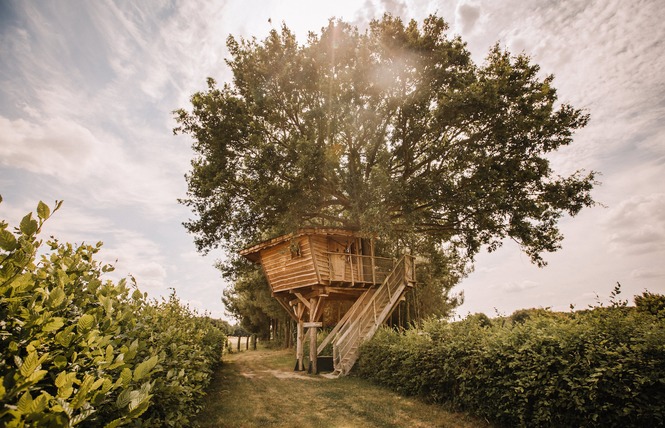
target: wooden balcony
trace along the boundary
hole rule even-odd
[[[393,269],[395,264],[395,259],[363,255],[333,252],[324,252],[328,260],[330,285],[363,286],[381,284]]]

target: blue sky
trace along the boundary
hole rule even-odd
[[[665,293],[665,12],[658,1],[466,1],[234,1],[111,2],[107,1],[6,1],[0,1],[0,193],[5,200],[0,206],[0,217],[16,224],[23,214],[35,208],[38,201],[65,200],[62,209],[49,222],[44,233],[69,242],[105,242],[100,258],[117,266],[112,279],[133,275],[142,289],[154,297],[167,295],[171,286],[191,306],[219,317],[225,316],[220,294],[226,285],[213,265],[224,254],[217,252],[204,257],[196,253],[192,240],[181,225],[191,214],[175,201],[187,192],[184,177],[193,155],[188,137],[172,135],[174,108],[187,107],[190,94],[205,88],[206,76],[228,81],[225,41],[228,35],[263,38],[271,28],[284,22],[304,41],[308,31],[318,31],[334,15],[364,28],[368,21],[388,11],[407,20],[436,12],[450,23],[452,32],[462,36],[476,61],[481,63],[490,46],[497,42],[514,52],[527,52],[545,73],[553,73],[561,101],[589,110],[591,121],[570,146],[552,156],[553,167],[563,175],[582,168],[603,173],[594,196],[602,205],[562,220],[563,249],[546,257],[550,266],[539,270],[509,241],[496,253],[479,255],[473,272],[454,291],[464,291],[466,301],[457,313],[477,312],[509,314],[520,307],[544,307],[566,311],[571,303],[580,308],[606,298],[618,280],[626,299],[645,290]]]

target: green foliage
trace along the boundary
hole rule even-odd
[[[180,109],[174,112],[178,125],[173,132],[192,135],[197,156],[187,177],[189,192],[183,203],[191,207],[198,217],[186,224],[201,251],[227,244],[232,250],[306,225],[352,228],[390,241],[439,247],[442,241],[472,257],[485,244],[494,250],[507,235],[518,242],[535,262],[543,263],[540,253],[557,250],[561,236],[556,224],[563,213],[574,215],[594,202],[589,194],[594,184],[594,174],[575,173],[564,178],[553,174],[547,154],[571,143],[573,131],[586,125],[589,116],[569,105],[558,102],[552,76],[541,77],[539,68],[525,55],[512,56],[495,45],[482,65],[474,65],[463,41],[448,34],[448,25],[440,17],[430,16],[420,24],[388,15],[371,22],[365,34],[345,22],[332,20],[319,34],[311,33],[305,44],[299,45],[291,29],[272,30],[265,40],[227,39],[233,83],[218,87],[214,79],[208,79],[208,89],[191,96],[191,111]]]
[[[286,323],[290,319],[278,302],[273,298],[266,279],[258,266],[246,266],[241,273],[237,272],[232,276],[235,280],[232,288],[225,290],[222,299],[228,311],[234,314],[239,321],[243,331],[233,335],[245,336],[249,333],[256,334],[265,340],[270,338],[271,319],[278,319]]]
[[[145,307],[141,314],[141,323],[145,323],[140,340],[156,352],[155,362],[159,362],[160,375],[154,379],[154,406],[150,407],[142,418],[142,424],[146,426],[165,427],[180,427],[189,425],[191,417],[201,409],[201,399],[205,394],[205,389],[210,382],[213,367],[220,362],[223,347],[226,342],[226,336],[210,322],[209,318],[199,316],[181,304],[173,293],[168,299]],[[151,361],[146,361],[144,367],[138,366],[133,372],[134,377],[141,377],[150,370]]]
[[[364,345],[356,369],[358,374],[406,394],[420,395],[488,419],[502,426],[663,426],[665,419],[665,326],[662,319],[646,311],[618,304],[570,314],[553,313],[545,310],[521,311],[513,315],[511,321],[497,320],[487,325],[476,316],[454,323],[429,321],[419,332],[400,334],[386,330]],[[663,297],[649,294],[655,301]]]
[[[665,319],[665,295],[654,294],[646,291],[641,295],[635,296],[635,304],[638,310],[656,316],[661,319]]]
[[[99,264],[94,258],[101,246],[63,244],[54,239],[47,242],[48,249],[37,264],[37,251],[43,243],[36,237],[52,211],[46,204],[39,202],[36,219],[30,214],[25,216],[13,234],[5,221],[0,222],[0,385],[0,425],[10,427],[37,426],[118,426],[136,423],[147,426],[182,426],[197,409],[193,404],[209,381],[210,366],[219,361],[224,338],[208,319],[195,316],[180,305],[175,296],[161,304],[147,302],[145,296],[124,280],[114,283],[103,279],[103,274],[112,270],[112,266]],[[57,202],[54,211],[61,207]]]

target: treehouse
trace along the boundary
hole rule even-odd
[[[256,263],[260,263],[274,296],[297,323],[296,366],[298,370],[304,370],[304,351],[305,329],[309,329],[310,347],[310,371],[317,373],[317,357],[328,344],[332,342],[334,375],[346,375],[356,361],[359,345],[365,340],[371,338],[380,325],[390,316],[404,295],[415,283],[415,265],[413,256],[403,255],[400,260],[374,256],[374,240],[364,238],[351,230],[324,228],[310,228],[272,239],[243,250],[239,254]],[[317,329],[323,326],[321,320],[325,306],[336,301],[347,301],[345,313],[340,316],[331,332],[317,349],[316,342]]]

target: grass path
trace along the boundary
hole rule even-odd
[[[245,351],[225,356],[224,363],[215,375],[209,390],[205,405],[197,421],[203,427],[365,427],[488,427],[486,423],[463,414],[448,412],[439,406],[425,404],[415,399],[402,397],[388,390],[371,384],[361,379],[349,377],[334,380],[293,372],[294,358],[292,350],[274,350],[260,349],[255,351]]]

